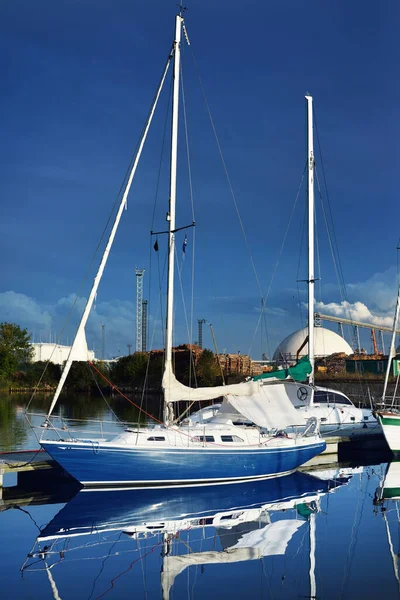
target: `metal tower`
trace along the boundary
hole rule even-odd
[[[143,278],[145,270],[136,268],[135,270],[136,276],[136,349],[137,353],[142,351],[142,304],[143,282]]]
[[[198,344],[200,348],[203,348],[202,331],[202,327],[206,322],[206,320],[204,319],[198,319]]]
[[[146,353],[147,349],[147,313],[148,301],[143,299],[142,304],[142,344],[141,351]]]

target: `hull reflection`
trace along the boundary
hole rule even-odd
[[[297,538],[300,547],[309,531],[310,565],[315,563],[315,520],[323,496],[342,487],[349,481],[351,474],[323,471],[320,478],[299,472],[263,481],[195,487],[116,490],[81,490],[53,519],[40,533],[23,567],[23,571],[46,571],[52,590],[57,590],[56,574],[68,559],[73,560],[113,558],[120,566],[121,574],[125,572],[124,556],[133,555],[133,561],[129,558],[130,566],[151,556],[159,565],[157,569],[163,599],[168,599],[176,578],[187,568],[214,564],[219,565],[259,560],[271,556],[284,556],[293,539]],[[310,590],[315,588],[314,565],[310,569]],[[104,544],[110,545],[110,551],[106,551]]]

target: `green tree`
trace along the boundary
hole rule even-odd
[[[116,385],[133,386],[143,386],[147,367],[148,358],[147,354],[138,352],[131,355],[122,357],[115,363],[111,367],[111,371],[110,375],[112,383]]]
[[[202,386],[207,386],[214,385],[216,381],[220,374],[219,368],[214,355],[212,351],[205,349],[202,353],[197,362],[196,369],[198,384]]]
[[[46,386],[55,387],[58,383],[61,376],[61,369],[60,365],[50,362],[48,363],[44,361],[36,361],[38,362],[31,363],[25,366],[25,380],[27,384],[32,387],[38,384],[39,380],[41,381],[41,386]]]
[[[71,368],[66,380],[65,387],[69,390],[73,389],[83,391],[97,390],[97,385],[101,388],[107,387],[107,384],[101,376],[93,369],[91,367],[88,362],[82,361],[74,361],[71,366]],[[98,362],[95,363],[96,368],[105,374],[108,379],[108,370]]]
[[[33,355],[33,349],[30,343],[30,335],[27,330],[22,328],[15,324],[6,322],[0,323],[0,380],[5,381],[10,381],[14,373],[20,364],[30,362]]]

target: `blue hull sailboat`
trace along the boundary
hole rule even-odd
[[[187,447],[176,447],[162,443],[157,449],[149,443],[147,447],[131,443],[122,435],[118,438],[102,442],[71,440],[67,442],[42,442],[42,446],[66,471],[85,486],[115,486],[177,484],[200,484],[209,482],[232,481],[260,478],[290,472],[325,449],[325,442],[316,443],[312,438],[309,442],[294,444],[292,439],[284,440],[275,439],[271,443],[260,441],[251,448],[246,443],[243,448],[235,447],[226,448],[226,444],[198,444],[199,448]],[[152,431],[141,432],[140,438],[152,436]],[[287,441],[286,445],[277,442]],[[137,434],[130,434],[135,439]]]
[[[259,381],[252,380],[237,384],[213,387],[193,388],[181,384],[175,377],[172,366],[175,240],[177,230],[175,222],[176,186],[181,31],[185,28],[182,15],[176,17],[175,39],[139,147],[117,215],[68,359],[49,411],[41,445],[61,466],[84,486],[108,486],[197,484],[255,479],[288,473],[324,450],[325,443],[318,434],[316,419],[306,425],[306,418],[302,422],[302,434],[286,434],[281,431],[299,423],[299,415],[291,402],[284,382],[277,381],[274,385],[266,386]],[[164,423],[151,428],[128,429],[118,435],[80,438],[64,427],[56,428],[51,417],[56,402],[73,361],[84,358],[86,350],[85,327],[118,225],[168,68],[173,57],[174,62],[170,178],[168,221],[168,268],[165,366],[162,383],[164,395]],[[220,409],[212,419],[201,423],[178,423],[174,410],[180,403],[207,402],[223,397]]]

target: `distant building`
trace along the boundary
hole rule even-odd
[[[329,356],[336,353],[344,353],[348,355],[354,354],[351,346],[338,334],[328,329],[321,327],[316,327],[314,330],[315,357],[322,357]],[[282,341],[277,348],[273,356],[273,360],[279,363],[296,360],[297,353],[308,335],[308,328],[307,327],[291,334]],[[306,343],[299,353],[300,357],[308,355],[308,343]]]
[[[372,374],[381,375],[386,373],[388,359],[387,355],[378,357],[374,355],[356,355],[346,358],[346,372],[349,373]],[[399,373],[400,365],[399,357],[393,359],[391,367],[391,375],[396,377]]]
[[[71,348],[71,346],[67,346],[59,344],[49,343],[33,343],[32,346],[34,351],[33,358],[32,357],[33,362],[44,361],[50,361],[56,364],[62,365],[67,359]],[[88,360],[95,360],[95,355],[94,351],[88,350]]]

